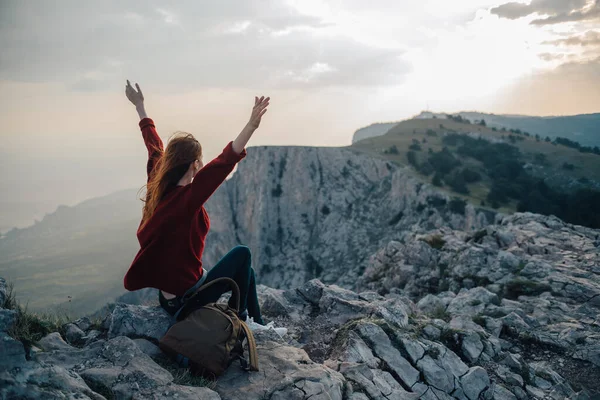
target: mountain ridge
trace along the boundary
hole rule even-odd
[[[448,115],[459,115],[465,118],[479,120],[484,119],[487,125],[499,128],[518,129],[539,135],[544,139],[547,135],[551,138],[564,137],[577,142],[585,146],[600,146],[600,113],[594,113],[563,116],[532,116],[512,114],[495,114],[472,111],[463,111],[455,113],[436,113],[428,111],[423,111],[412,118],[416,119],[435,116],[441,119]],[[353,134],[352,143],[371,137],[383,135],[394,125],[403,121],[373,124],[359,129]],[[551,121],[553,123],[545,123]]]

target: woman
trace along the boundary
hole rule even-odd
[[[258,304],[254,271],[251,265],[251,254],[247,246],[237,246],[228,253],[208,272],[203,268],[201,259],[210,223],[204,204],[246,154],[245,146],[260,123],[271,98],[256,97],[250,120],[234,141],[228,143],[220,155],[205,166],[202,161],[202,149],[200,143],[190,133],[178,132],[173,135],[165,150],[152,119],[148,118],[144,106],[144,97],[138,83],[135,90],[127,80],[126,96],[135,106],[140,118],[139,124],[148,153],[147,172],[148,176],[146,200],[143,209],[143,216],[137,231],[137,237],[141,247],[124,278],[125,289],[132,291],[147,287],[159,288],[159,303],[171,316],[181,309],[187,297],[203,284],[221,277],[228,277],[235,280],[240,290],[240,317],[245,320],[248,314],[258,323],[264,325]],[[231,289],[224,284],[215,284],[194,297],[193,304],[188,304],[176,317],[181,320],[192,309],[217,300],[224,293]]]

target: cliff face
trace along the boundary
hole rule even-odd
[[[207,209],[211,219],[211,226],[204,257],[206,267],[210,267],[232,247],[237,244],[245,244],[251,248],[253,255],[253,265],[262,284],[279,288],[296,287],[313,278],[351,288],[367,265],[367,257],[386,243],[407,231],[418,232],[444,226],[470,231],[480,228],[493,221],[493,214],[476,210],[470,205],[453,207],[449,197],[411,178],[405,170],[383,160],[376,159],[341,148],[287,147],[259,147],[249,149],[248,155],[232,178],[223,184],[208,202]]]

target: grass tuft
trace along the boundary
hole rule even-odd
[[[161,358],[157,358],[153,360],[163,368],[172,374],[174,379],[173,383],[186,386],[207,387],[212,390],[216,389],[217,380],[211,380],[199,375],[194,374],[189,368],[184,368],[180,367],[175,363],[169,359]]]
[[[64,325],[73,320],[67,314],[47,313],[38,313],[28,310],[27,305],[21,306],[16,299],[13,283],[7,284],[7,296],[3,307],[9,309],[16,311],[16,318],[14,323],[9,329],[7,333],[15,339],[21,341],[26,349],[28,349],[46,335],[53,332],[58,332],[64,337]]]

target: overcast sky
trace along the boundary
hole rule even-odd
[[[44,157],[114,160],[115,165],[128,158],[143,162],[145,156],[134,109],[124,96],[125,79],[140,83],[146,97],[147,110],[154,119],[164,140],[175,130],[192,131],[204,145],[207,158],[213,156],[244,127],[255,95],[271,95],[273,104],[250,144],[349,145],[353,131],[369,123],[403,119],[426,109],[449,112],[464,110],[542,115],[600,112],[600,0],[540,0],[508,2],[501,0],[326,0],[102,1],[66,0],[58,1],[0,1],[0,150],[26,162]]]

